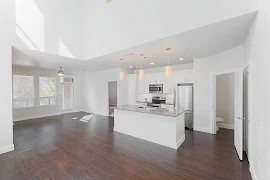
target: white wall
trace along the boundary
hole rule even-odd
[[[83,110],[83,95],[82,97],[83,91],[83,84],[84,72],[82,71],[77,72],[73,77],[74,77],[74,99],[75,97],[74,102],[74,109],[75,111],[79,111]]]
[[[35,95],[39,94],[39,90],[38,87],[39,83],[38,78],[41,77],[55,77],[57,80],[56,84],[57,98],[57,103],[56,105],[46,106],[39,106],[31,107],[27,108],[13,109],[13,120],[16,121],[27,119],[44,116],[51,115],[56,115],[61,113],[59,89],[59,76],[57,75],[57,71],[53,70],[42,69],[25,67],[19,66],[13,66],[13,74],[16,75],[25,75],[34,76],[35,86]],[[74,76],[74,110],[82,110],[81,99],[81,75],[79,74]]]
[[[15,24],[13,23],[15,18],[13,12],[14,6],[14,2],[11,0],[1,0],[0,3],[0,58],[1,62],[0,69],[0,75],[2,80],[1,84],[0,93],[2,95],[0,103],[0,118],[1,116],[0,123],[0,154],[10,151],[14,149],[13,140],[13,136],[12,113],[12,50],[11,46],[13,34],[15,33]]]
[[[232,74],[226,74],[217,76],[216,79],[216,115],[217,117],[221,117],[223,120],[223,122],[219,124],[221,126],[219,127],[228,128],[234,128],[234,82],[235,84],[234,78],[234,74],[230,73]]]
[[[124,105],[128,104],[128,74],[125,70],[125,77],[123,81],[120,81],[120,73],[121,69],[111,69],[113,70],[108,70],[96,72],[84,72],[83,89],[83,106],[85,111],[101,115],[108,116],[109,112],[108,105],[108,82],[111,81],[117,81],[117,102],[118,106]]]
[[[212,105],[211,86],[212,81],[211,80],[213,74],[227,71],[242,67],[244,63],[244,45],[239,47],[235,48],[213,56],[203,58],[195,59],[194,62],[194,130],[211,133],[211,109]]]
[[[16,34],[14,33],[15,38],[14,39],[13,45],[38,51],[69,57],[77,59],[83,59],[84,51],[84,21],[83,4],[83,0],[13,0],[16,2],[14,10],[14,14],[16,11]]]
[[[89,59],[136,46],[149,42],[194,29],[245,14],[253,11],[257,8],[254,5],[254,0],[206,0],[202,1],[172,0],[135,0],[131,1],[123,0],[114,0],[107,5],[104,0],[85,0],[85,13],[86,18],[85,22],[86,28],[85,56]]]
[[[269,141],[270,133],[269,129],[270,125],[269,117],[270,85],[270,60],[269,62],[270,56],[270,0],[258,0],[259,11],[251,29],[249,35],[245,44],[245,64],[249,64],[250,70],[249,76],[250,80],[250,108],[249,113],[250,111],[251,131],[251,141],[252,145],[250,147],[250,159],[251,171],[255,180],[263,180],[270,179],[270,155],[269,153],[270,145]]]

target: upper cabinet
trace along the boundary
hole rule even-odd
[[[150,84],[163,84],[164,80],[163,74],[164,74],[163,72],[160,72],[156,73],[151,73],[145,74],[145,80]]]
[[[164,78],[163,89],[163,93],[173,93],[173,87],[176,86],[177,86],[176,75],[177,75],[176,71],[172,71],[172,76],[170,77],[166,77],[164,72]]]
[[[145,79],[143,80],[139,80],[139,93],[149,93],[149,84],[146,78],[146,74],[145,77]]]
[[[193,83],[194,70],[193,69],[190,69],[186,70],[181,70],[175,71],[175,76],[177,85],[179,83]]]
[[[172,71],[172,76],[170,77],[166,77],[164,72],[152,73],[145,74],[145,79],[143,80],[139,80],[139,93],[149,93],[149,85],[152,84],[163,84],[163,93],[173,93],[173,87],[180,83],[193,83],[193,77],[194,71],[193,69],[189,69],[187,70],[182,70]]]
[[[158,73],[151,73],[145,74],[145,76],[144,80],[139,80],[139,93],[149,93],[149,85],[152,84],[163,84],[164,82],[163,74],[165,73],[160,72]]]

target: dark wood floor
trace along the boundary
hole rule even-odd
[[[0,155],[0,180],[7,180],[12,179],[16,180],[27,179],[49,179],[64,180],[69,179],[84,180],[92,179],[96,180],[103,179],[121,179],[128,180],[151,179],[162,179],[166,180],[170,179],[185,180],[247,180],[251,179],[247,160],[241,162],[239,161],[233,145],[233,131],[221,129],[217,136],[213,136],[209,134],[186,130],[186,140],[177,151],[172,149],[122,134],[113,132],[113,119],[108,117],[94,116],[87,124],[71,118],[75,116],[82,117],[86,113],[74,113],[64,115],[38,119],[15,123],[14,128],[14,142],[16,150],[12,152]]]

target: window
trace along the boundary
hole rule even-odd
[[[40,106],[53,105],[57,104],[56,103],[56,78],[54,77],[40,77],[39,80],[40,102]]]
[[[33,107],[34,105],[34,100],[35,96],[34,91],[34,77],[32,76],[17,75],[13,75],[13,107],[16,108],[20,108]]]

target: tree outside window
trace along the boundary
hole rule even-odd
[[[54,77],[40,77],[39,80],[39,86],[40,102],[40,106],[53,105],[57,104],[56,103],[56,78]]]

